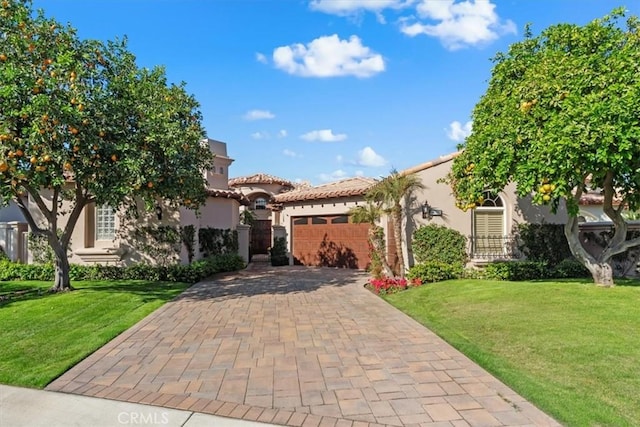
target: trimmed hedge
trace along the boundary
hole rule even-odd
[[[552,272],[552,276],[555,278],[586,278],[591,277],[591,273],[589,271],[584,265],[574,258],[566,258],[559,263],[555,266]]]
[[[441,225],[433,224],[420,226],[413,234],[412,239],[412,247],[413,255],[417,264],[429,262],[438,262],[451,264],[456,263],[464,264],[467,260],[466,246],[467,244],[466,238],[458,231]]]
[[[484,275],[486,279],[515,281],[524,281],[549,278],[551,270],[546,262],[538,261],[501,261],[488,264],[484,269]]]
[[[501,261],[488,264],[484,269],[481,274],[483,278],[496,280],[523,281],[542,279],[567,278],[582,278],[591,277],[590,273],[580,262],[573,258],[568,258],[563,260],[553,267],[550,267],[548,263],[543,261]]]
[[[411,267],[407,273],[407,278],[412,280],[419,279],[422,283],[435,282],[458,278],[462,277],[464,269],[462,263],[452,263],[452,264],[436,261],[431,262],[425,262]]]
[[[195,283],[217,273],[240,270],[246,267],[244,260],[238,254],[221,254],[187,264],[175,264],[167,266],[157,266],[141,263],[124,267],[109,265],[83,265],[71,264],[70,269],[70,277],[71,281],[88,280],[144,280]],[[55,268],[52,264],[24,264],[16,263],[6,260],[0,260],[0,281],[17,280],[30,280],[53,281]]]

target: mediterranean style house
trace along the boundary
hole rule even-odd
[[[404,228],[405,233],[404,242],[409,242],[414,231],[422,225],[433,223],[457,230],[468,239],[468,252],[471,263],[479,264],[498,259],[509,259],[514,257],[513,229],[522,223],[550,223],[565,224],[567,219],[566,211],[560,208],[556,214],[552,213],[549,207],[534,205],[529,197],[522,198],[517,196],[515,184],[510,184],[497,194],[485,193],[483,205],[464,211],[457,207],[450,187],[441,181],[449,173],[453,160],[460,154],[456,152],[415,166],[400,172],[402,174],[415,174],[423,184],[425,188],[414,193],[413,198],[406,207],[408,214]],[[413,256],[410,245],[404,244],[403,250],[410,265],[413,265]]]
[[[161,262],[166,260],[155,259],[140,248],[133,238],[134,228],[166,226],[180,227],[193,226],[195,230],[195,259],[199,258],[197,230],[201,228],[211,228],[234,231],[245,231],[246,237],[239,236],[240,252],[248,261],[248,228],[241,225],[239,219],[239,207],[250,203],[244,195],[228,187],[228,171],[233,160],[228,156],[226,143],[210,139],[203,140],[215,155],[212,168],[202,172],[206,175],[208,199],[198,213],[185,208],[173,209],[159,202],[153,212],[146,212],[140,215],[135,224],[128,224],[124,219],[123,212],[117,211],[110,206],[90,204],[84,208],[71,237],[69,262],[79,264],[129,264],[142,261],[149,262]],[[10,214],[22,227],[19,232],[13,235],[18,241],[21,249],[14,260],[25,262],[32,259],[32,254],[26,251],[26,236],[27,228],[19,211],[10,206],[0,211],[0,217],[4,218]],[[28,205],[36,221],[43,222],[40,211],[30,199]],[[183,245],[179,258],[180,262],[188,262],[189,255]],[[68,220],[64,216],[59,218],[59,228],[63,228]],[[0,238],[2,238],[3,224],[13,224],[0,221]],[[6,238],[0,244],[4,248],[9,246]],[[43,190],[41,194],[47,199],[48,190]]]
[[[259,173],[252,175],[233,178],[228,181],[228,186],[246,197],[249,203],[242,208],[241,216],[244,216],[244,212],[247,212],[247,217],[244,222],[250,222],[251,227],[250,246],[250,250],[251,254],[268,254],[268,250],[272,245],[272,227],[274,224],[274,219],[270,203],[274,196],[295,189],[296,185],[289,181],[275,176],[263,173]]]

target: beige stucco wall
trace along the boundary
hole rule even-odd
[[[72,233],[69,262],[79,264],[89,264],[93,263],[108,264],[129,264],[142,261],[149,262],[155,261],[134,248],[135,244],[128,238],[128,224],[123,219],[123,211],[117,212],[115,219],[116,237],[111,240],[94,240],[94,247],[85,248],[85,232],[87,228],[85,210],[81,214]],[[208,202],[202,207],[199,215],[194,211],[184,208],[175,209],[163,204],[162,213],[162,221],[158,220],[155,211],[146,212],[142,206],[138,207],[141,213],[137,221],[138,226],[165,225],[178,226],[193,225],[197,228],[204,227],[209,227],[225,229],[235,229],[239,222],[238,213],[238,203],[235,199],[209,198]],[[44,224],[45,220],[34,202],[30,200],[30,209],[37,223]],[[44,189],[41,194],[50,207],[52,193]],[[58,228],[63,229],[67,223],[68,216],[60,216],[58,220]],[[183,247],[179,260],[185,264],[189,259],[186,251]],[[61,211],[69,211],[70,205],[64,202]],[[199,258],[196,235],[196,248],[195,259]]]
[[[407,205],[409,214],[405,220],[403,249],[408,265],[413,265],[413,257],[410,246],[411,236],[418,227],[431,223],[445,226],[457,230],[465,236],[472,236],[473,211],[469,210],[465,212],[455,206],[455,200],[450,187],[446,184],[438,181],[445,177],[451,168],[452,160],[425,169],[416,173],[426,189],[416,191]],[[552,213],[549,206],[537,206],[532,204],[530,197],[520,198],[516,195],[516,183],[510,183],[499,194],[503,201],[505,208],[505,224],[504,235],[510,235],[518,224],[527,222],[532,223],[565,223],[567,218],[566,211],[563,204],[556,215]],[[421,205],[426,201],[432,208],[442,210],[443,216],[429,219],[422,219]]]

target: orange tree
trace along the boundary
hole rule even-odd
[[[561,204],[566,205],[569,217],[565,227],[565,234],[572,252],[591,272],[595,283],[606,286],[614,285],[610,261],[612,257],[640,244],[640,239],[627,239],[627,224],[621,213],[625,207],[636,211],[640,206],[640,54],[640,25],[636,16],[624,21],[624,10],[618,9],[610,15],[582,26],[563,24],[550,27],[534,38],[527,29],[525,40],[512,45],[507,53],[501,53],[496,56],[489,87],[473,111],[473,131],[461,147],[464,151],[454,162],[448,180],[452,187],[460,208],[472,208],[480,202],[484,191],[500,191],[510,181],[516,182],[519,196],[533,195],[533,203],[550,205],[554,213]],[[584,249],[578,237],[578,214],[580,198],[587,188],[600,189],[604,197],[603,211],[611,220],[616,232],[601,253],[594,256]]]
[[[206,199],[204,171],[211,164],[212,156],[207,145],[200,143],[204,135],[197,101],[180,85],[168,84],[164,70],[139,68],[124,41],[106,42],[80,39],[73,28],[46,17],[42,11],[34,12],[29,0],[3,0],[0,4],[0,194],[2,205],[14,201],[20,208],[34,233],[44,235],[56,256],[54,291],[71,289],[67,252],[72,232],[83,208],[89,203],[104,204],[117,208],[135,205],[134,201],[144,201],[148,207],[159,201],[196,208]]]

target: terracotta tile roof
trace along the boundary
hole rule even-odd
[[[399,172],[402,175],[406,175],[416,173],[430,168],[452,160],[459,156],[463,151],[458,151],[447,155],[444,155],[436,159],[417,165]]]
[[[244,195],[234,190],[229,190],[208,188],[207,191],[208,196],[216,198],[230,198],[238,200],[240,204],[248,206],[250,203],[249,199]]]
[[[233,178],[228,181],[228,185],[232,187],[253,184],[278,184],[289,187],[294,188],[295,186],[293,183],[285,179],[281,178],[271,175],[263,173],[259,173],[253,175]]]
[[[284,193],[274,196],[273,201],[277,203],[300,201],[314,200],[335,198],[355,196],[362,196],[371,186],[377,182],[375,179],[364,177],[354,177],[318,186],[299,188],[289,192]]]

